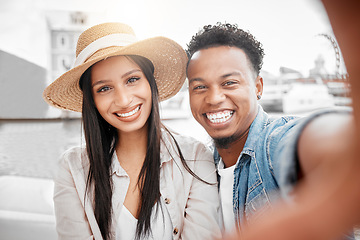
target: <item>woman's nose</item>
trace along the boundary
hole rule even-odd
[[[116,89],[116,94],[114,96],[114,102],[117,106],[121,107],[125,107],[129,106],[132,101],[132,96],[130,92],[125,90],[126,89]]]

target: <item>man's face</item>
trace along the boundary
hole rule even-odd
[[[200,50],[193,55],[189,63],[187,74],[189,81],[189,91],[191,111],[194,117],[205,129],[212,138],[219,139],[232,137],[239,138],[249,127],[256,116],[257,112],[257,95],[261,94],[263,85],[261,77],[257,77],[244,51],[236,47],[221,46]]]

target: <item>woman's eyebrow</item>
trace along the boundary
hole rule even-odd
[[[139,69],[135,69],[131,70],[125,73],[120,77],[123,78],[127,77],[127,76],[132,74],[136,72],[143,72]],[[93,87],[97,86],[95,85],[103,84],[109,82],[111,82],[111,80],[99,80],[95,82],[92,86]]]
[[[123,78],[127,76],[133,74],[131,73],[139,72],[143,72],[139,69],[134,69],[132,70],[131,70],[122,75],[122,79]]]
[[[92,83],[92,88],[96,86],[97,85],[103,84],[109,82],[111,82],[111,80],[100,80],[96,81],[93,85]]]

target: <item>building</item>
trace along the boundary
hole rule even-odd
[[[89,27],[89,21],[91,14],[75,11],[48,11],[46,14],[46,19],[48,24],[50,37],[50,50],[49,50],[51,62],[49,69],[50,74],[48,85],[65,72],[72,68],[75,58],[75,52],[77,41],[79,36],[85,29]],[[56,117],[63,118],[73,118],[80,117],[80,114],[74,112],[63,110],[59,110],[49,106],[49,110],[46,117],[52,118]]]
[[[29,50],[36,42],[37,51],[33,51],[41,56],[45,63],[41,66],[33,62],[20,54],[16,54],[5,49],[0,50],[0,87],[3,91],[0,95],[0,118],[5,119],[32,119],[55,118],[65,118],[80,117],[80,114],[51,107],[45,103],[42,97],[43,90],[57,78],[72,67],[75,59],[75,52],[77,40],[80,34],[87,28],[92,25],[100,19],[100,15],[93,12],[84,12],[65,10],[44,10],[42,17],[36,20],[43,26],[40,28],[35,24],[29,24],[29,32],[33,34],[26,41]],[[14,40],[18,37],[14,35]],[[33,35],[36,31],[37,35]]]
[[[0,50],[0,86],[1,90],[0,99],[0,119],[24,119],[43,118],[46,114],[48,107],[42,98],[42,92],[46,85],[47,70],[44,68],[17,56],[4,51]]]

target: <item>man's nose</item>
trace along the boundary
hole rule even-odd
[[[216,105],[224,101],[226,97],[225,96],[222,90],[218,88],[210,88],[208,91],[208,93],[205,100],[207,104]]]

